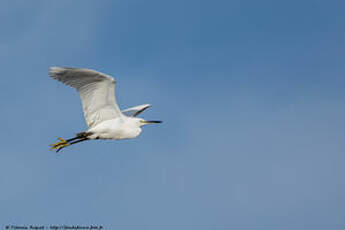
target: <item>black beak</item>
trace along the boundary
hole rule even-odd
[[[144,123],[149,124],[163,123],[161,122],[163,121],[159,121],[154,120],[150,121],[144,121]]]

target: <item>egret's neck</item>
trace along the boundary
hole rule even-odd
[[[123,130],[127,135],[132,137],[133,138],[139,135],[141,132],[142,131],[140,125],[141,127],[140,122],[138,122],[136,118],[127,117],[123,125]]]

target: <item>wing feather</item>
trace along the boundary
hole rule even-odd
[[[122,116],[122,114],[117,104],[115,96],[115,80],[111,76],[89,69],[55,67],[51,67],[49,74],[52,78],[62,82],[76,89],[80,95],[85,119],[88,126],[93,127],[102,122]]]
[[[139,105],[134,107],[128,108],[124,110],[120,111],[127,116],[135,117],[137,116],[145,110],[150,107],[152,106],[149,104],[142,104],[144,105]]]

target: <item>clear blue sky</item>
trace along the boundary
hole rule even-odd
[[[299,0],[283,1],[270,0],[188,1],[135,0],[119,1],[40,1],[6,0],[0,2],[1,123],[0,140],[0,225],[10,224],[103,225],[105,229],[190,230],[230,229],[243,230],[262,229],[266,230],[289,229],[345,229],[345,5],[344,1]],[[48,78],[49,66],[60,66],[92,68],[113,75],[117,80],[117,98],[121,108],[147,103],[154,106],[141,115],[147,119],[160,119],[165,122],[161,125],[145,127],[139,139],[123,141],[92,141],[65,148],[60,156],[48,150],[48,144],[55,142],[58,136],[68,138],[86,129],[78,95],[74,90]]]

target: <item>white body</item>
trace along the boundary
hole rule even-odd
[[[97,125],[87,130],[87,132],[93,133],[87,138],[92,139],[113,139],[117,140],[134,138],[138,136],[141,132],[141,127],[136,124],[136,123],[140,122],[133,121],[134,118],[123,116],[123,117],[105,121],[100,123]]]
[[[59,81],[76,89],[80,96],[86,122],[89,128],[86,132],[87,134],[87,139],[116,139],[114,140],[134,138],[138,136],[141,132],[141,126],[151,123],[161,123],[158,121],[146,121],[140,118],[135,117],[150,106],[149,104],[140,105],[121,111],[118,106],[115,96],[115,87],[116,83],[115,79],[110,76],[93,70],[74,68],[50,67],[50,76]],[[130,113],[135,112],[132,117],[124,115]]]

